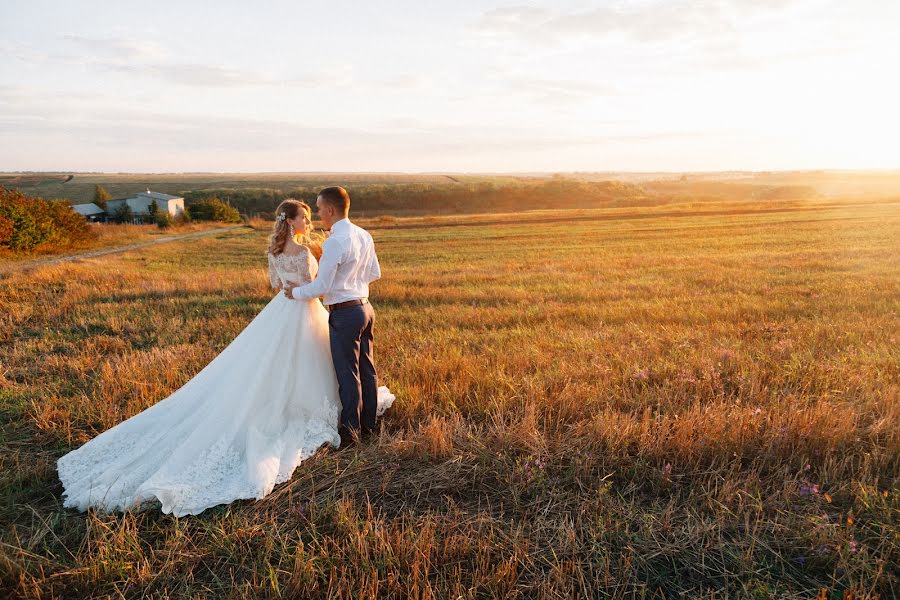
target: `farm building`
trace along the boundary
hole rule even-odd
[[[147,192],[141,192],[129,198],[112,200],[107,202],[107,212],[110,218],[114,217],[118,209],[124,204],[130,208],[133,215],[133,223],[151,222],[152,218],[149,210],[150,205],[155,201],[160,211],[166,211],[173,217],[184,212],[184,198],[157,192],[151,192],[148,188]]]
[[[106,222],[107,214],[104,209],[93,203],[87,203],[85,204],[72,205],[73,210],[86,218],[90,222]]]
[[[91,222],[104,222],[116,220],[117,211],[121,211],[123,206],[127,206],[131,212],[131,222],[138,224],[152,222],[153,218],[150,213],[150,205],[155,202],[159,211],[167,211],[173,218],[184,212],[184,198],[158,192],[152,192],[148,188],[146,192],[140,192],[128,198],[109,200],[105,211],[93,203],[74,205],[73,209]]]

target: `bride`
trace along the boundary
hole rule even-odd
[[[341,407],[329,343],[328,314],[319,300],[291,300],[279,292],[219,355],[181,388],[151,407],[104,432],[58,460],[57,469],[64,488],[64,506],[84,510],[93,507],[106,511],[138,509],[158,500],[164,513],[184,516],[239,499],[264,498],[277,484],[288,480],[297,466],[324,444],[340,447],[338,420]],[[317,262],[308,245],[297,243],[294,233],[302,237],[310,230],[311,212],[307,203],[287,199],[276,209],[277,216],[267,255],[270,282],[275,289],[311,282],[317,273]],[[386,387],[379,387],[377,414],[382,414],[395,400]]]

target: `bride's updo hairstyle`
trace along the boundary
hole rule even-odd
[[[291,228],[286,219],[294,219],[299,215],[301,211],[305,212],[307,217],[311,220],[312,216],[310,206],[303,202],[295,199],[286,199],[275,209],[275,221],[273,229],[273,233],[270,238],[268,252],[275,256],[281,254],[287,241],[291,234],[290,232]]]

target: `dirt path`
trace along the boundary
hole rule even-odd
[[[123,252],[171,242],[204,237],[224,232],[229,232],[246,228],[242,225],[219,228],[179,235],[167,236],[144,242],[71,255],[49,257],[16,263],[0,265],[0,276],[5,276],[15,272],[27,271],[38,267],[65,262]]]

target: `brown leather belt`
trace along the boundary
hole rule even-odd
[[[328,312],[332,312],[335,310],[366,304],[368,303],[368,298],[364,298],[362,299],[356,299],[330,305],[325,305],[325,307]]]

